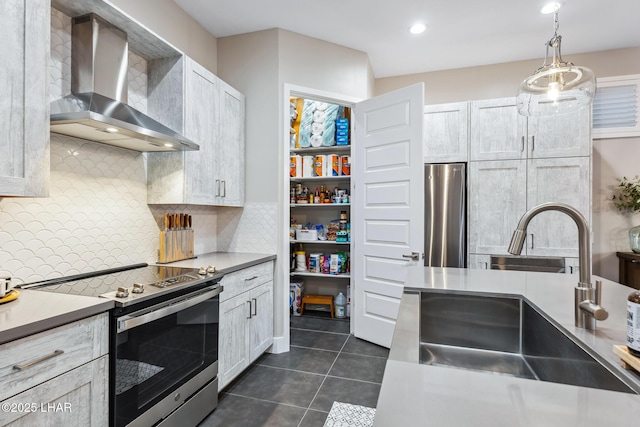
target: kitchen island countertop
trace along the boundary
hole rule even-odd
[[[18,299],[0,305],[0,344],[18,339],[107,311],[114,307],[114,302],[102,298],[43,292],[35,290],[21,289]]]
[[[637,427],[640,419],[640,395],[517,378],[489,373],[426,365],[406,361],[406,355],[395,357],[393,345],[386,367],[375,416],[375,427],[409,426],[517,426],[596,426]],[[560,325],[568,335],[591,349],[607,362],[610,368],[640,386],[640,374],[622,369],[612,350],[613,345],[624,345],[626,337],[626,297],[633,289],[602,278],[603,290],[602,306],[609,311],[609,319],[598,323],[595,333],[574,327],[573,298],[578,276],[548,273],[421,267],[410,267],[405,283],[407,287],[523,296]]]

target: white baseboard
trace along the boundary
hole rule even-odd
[[[274,353],[277,354],[287,352],[290,350],[289,345],[289,337],[274,337],[274,341],[269,351],[270,353]]]

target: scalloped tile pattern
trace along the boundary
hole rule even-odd
[[[218,208],[218,251],[240,252],[277,253],[277,203],[248,203],[242,208]]]
[[[8,275],[14,278],[16,284],[29,282],[142,262],[155,262],[157,258],[159,225],[162,215],[166,212],[185,212],[193,215],[196,240],[196,252],[216,251],[217,213],[215,207],[190,206],[147,206],[146,201],[147,192],[144,154],[56,134],[51,135],[51,175],[50,198],[0,198],[0,276]]]

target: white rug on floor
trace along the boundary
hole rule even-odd
[[[375,413],[376,409],[363,406],[338,402],[334,402],[325,422],[323,427],[372,427],[374,422]]]

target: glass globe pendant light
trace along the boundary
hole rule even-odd
[[[569,113],[591,103],[595,94],[596,85],[594,73],[589,68],[577,66],[570,62],[563,60],[561,56],[561,37],[558,33],[558,12],[557,9],[554,13],[554,34],[546,45],[545,61],[542,66],[520,84],[517,99],[517,107],[520,114],[526,116],[548,116]],[[552,61],[548,63],[550,47],[553,52]]]

